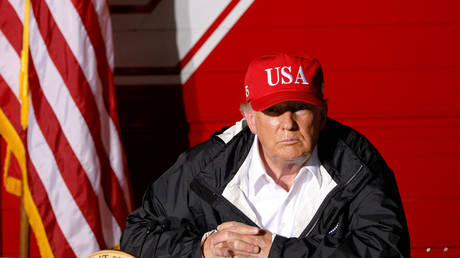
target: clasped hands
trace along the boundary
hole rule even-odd
[[[207,237],[202,247],[203,254],[205,258],[220,257],[268,257],[269,252],[272,244],[272,235],[269,231],[237,222],[224,222],[217,227],[217,232],[214,233]]]

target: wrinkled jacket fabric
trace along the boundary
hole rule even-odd
[[[394,175],[381,156],[366,138],[352,129],[328,118],[326,126],[321,132],[318,143],[318,153],[320,161],[337,185],[327,196],[309,224],[298,238],[288,238],[276,235],[268,257],[410,257],[409,235],[405,217]],[[142,257],[201,257],[201,239],[204,233],[214,229],[220,224],[227,221],[236,221],[250,225],[257,226],[253,222],[224,197],[222,193],[247,156],[255,136],[244,126],[231,140],[225,142],[215,135],[209,140],[180,155],[176,163],[148,188],[144,196],[142,207],[128,216],[127,225],[121,239],[121,249]]]

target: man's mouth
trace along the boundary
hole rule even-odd
[[[295,138],[290,138],[282,140],[281,139],[280,143],[285,144],[294,144],[299,142],[299,139]]]

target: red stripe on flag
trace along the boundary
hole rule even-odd
[[[80,16],[94,50],[96,57],[98,74],[101,80],[104,103],[110,117],[114,123],[119,141],[121,142],[121,135],[119,121],[116,106],[116,100],[112,69],[111,68],[108,62],[106,47],[105,42],[101,33],[101,30],[97,14],[91,1],[82,1],[72,0],[73,4]],[[129,178],[127,172],[127,168],[123,146],[120,146],[123,160],[123,173],[125,178]],[[128,184],[128,191],[131,193],[130,185]],[[128,203],[132,203],[132,200],[124,200]],[[125,224],[123,222],[120,226]]]
[[[10,88],[4,80],[4,79],[0,74],[0,107],[4,112],[8,119],[10,121],[17,132],[21,132],[23,131],[21,127],[20,120],[20,105],[19,101]]]
[[[30,80],[30,88],[32,100],[31,102],[34,108],[34,113],[38,124],[54,156],[62,177],[66,185],[94,234],[101,249],[107,248],[103,237],[101,226],[101,216],[96,195],[86,174],[74,153],[67,139],[60,128],[59,123],[55,115],[53,110],[45,97],[40,87],[35,68],[31,61],[29,66]]]
[[[52,16],[46,3],[42,0],[32,0],[33,9],[38,25],[40,31],[44,40],[51,58],[55,64],[67,87],[83,117],[90,131],[101,166],[101,185],[103,186],[104,196],[109,208],[114,215],[120,227],[124,225],[128,212],[127,204],[124,199],[121,187],[111,167],[103,146],[101,132],[99,112],[94,98],[89,85],[82,70]]]
[[[49,242],[53,253],[55,257],[77,257],[66,239],[57,222],[56,216],[51,206],[46,190],[41,181],[35,168],[29,158],[28,161],[28,176],[29,182],[34,182],[29,185],[33,200],[38,210],[39,214],[42,219]]]
[[[13,48],[19,56],[20,54],[22,43],[22,23],[11,5],[8,1],[0,1],[0,29]],[[6,82],[2,76],[0,76],[0,106],[3,110],[23,141],[25,140],[26,136],[20,124],[20,103],[16,96]]]
[[[22,40],[23,26],[21,21],[17,15],[15,11],[9,2],[10,1],[2,0],[0,2],[0,28],[10,43],[14,48],[19,55],[22,48]]]
[[[37,119],[46,138],[48,131],[53,137],[53,139],[46,139],[55,155],[57,161],[62,161],[57,163],[61,171],[69,171],[62,168],[70,168],[72,172],[77,171],[74,173],[62,173],[68,187],[72,195],[79,206],[84,216],[95,235],[101,248],[105,248],[105,244],[102,235],[99,208],[97,202],[96,197],[87,177],[73,153],[68,143],[58,125],[57,119],[53,115],[52,110],[48,102],[37,102],[37,97],[46,101],[41,91],[35,69],[30,61],[29,70],[31,74],[30,79],[30,85],[31,91],[35,88],[35,103],[40,103],[34,107]],[[2,14],[0,17],[6,17],[10,22],[11,30],[6,30],[9,34],[5,34],[18,54],[18,59],[20,54],[20,50],[22,46],[22,40],[15,40],[22,29],[22,23],[11,5],[7,2],[9,4],[2,4]],[[81,189],[72,182],[83,182],[85,183]],[[40,107],[44,107],[42,112],[44,119],[40,119]],[[76,194],[81,190],[85,193],[75,198]],[[55,118],[53,120],[47,121],[47,116]],[[54,147],[53,141],[60,145]],[[47,131],[42,129],[47,127]],[[67,155],[70,157],[67,161]],[[56,139],[64,139],[59,141]]]
[[[95,52],[97,63],[97,68],[99,76],[101,80],[104,103],[106,108],[116,127],[118,135],[120,134],[118,116],[116,106],[116,100],[114,88],[112,87],[113,83],[113,76],[111,68],[110,68],[106,54],[106,47],[105,42],[102,36],[97,14],[91,1],[71,0],[74,6],[79,14]]]
[[[18,134],[23,142],[27,139],[25,131],[23,131],[20,122],[20,104],[18,100],[7,84],[3,77],[0,74],[0,109],[3,111],[7,118],[11,123],[15,130]],[[15,155],[10,155],[10,164],[8,170],[8,176],[10,176],[19,179],[22,177],[20,168],[17,160]],[[4,157],[0,157],[0,164],[4,165]],[[5,149],[3,153],[6,153],[6,142],[4,143],[0,143],[0,145],[4,144]],[[3,166],[0,166],[1,170],[3,174]],[[2,138],[1,134],[0,138]]]

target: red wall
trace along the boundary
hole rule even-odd
[[[189,132],[190,146],[203,141],[213,132],[240,119],[238,106],[243,97],[243,78],[248,64],[254,57],[282,52],[315,56],[322,62],[325,75],[325,90],[329,100],[329,112],[331,117],[354,127],[367,136],[380,151],[396,175],[409,225],[413,257],[460,257],[460,177],[460,171],[455,162],[460,159],[460,112],[460,34],[460,0],[421,0],[353,1],[331,0],[314,1],[308,0],[265,0],[255,2],[225,37],[182,88],[182,95]],[[165,154],[176,136],[163,137],[166,129],[156,130],[156,120],[140,121],[140,119],[149,119],[156,114],[141,115],[139,110],[132,112],[141,97],[152,101],[154,95],[161,95],[160,104],[168,100],[153,88],[143,96],[134,87],[124,86],[117,88],[123,137],[135,190],[149,176],[142,166],[149,161],[144,150],[138,146],[146,141],[133,133],[137,128],[129,129],[136,125],[151,127],[154,135],[146,148],[160,141],[167,147],[158,148]],[[19,199],[1,190],[1,256],[17,256]],[[35,240],[31,239],[32,253],[37,256]],[[140,110],[151,110],[148,105]],[[160,92],[170,92],[167,87]],[[134,124],[128,119],[138,119]]]
[[[256,1],[227,35],[184,87],[185,112],[190,126],[189,136],[192,145],[204,140],[215,130],[240,118],[238,106],[243,94],[243,80],[246,67],[253,57],[281,52],[312,55],[318,58],[323,66],[325,74],[325,90],[329,100],[329,110],[330,116],[354,127],[366,135],[381,152],[396,175],[408,221],[414,257],[460,256],[460,190],[460,169],[455,163],[460,157],[460,79],[460,1],[451,0],[431,1],[410,0],[368,1],[364,0],[350,1],[286,1],[267,0]]]

